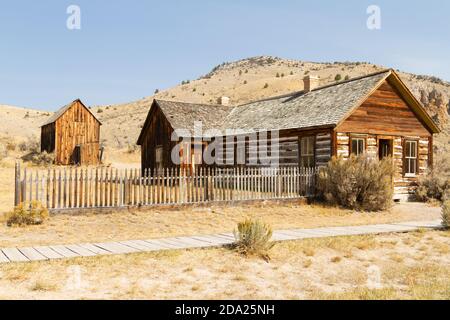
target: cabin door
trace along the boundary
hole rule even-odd
[[[393,140],[391,139],[380,139],[379,142],[379,159],[381,160],[386,157],[394,155],[393,154]]]

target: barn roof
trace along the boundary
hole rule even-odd
[[[279,130],[300,128],[335,127],[343,121],[373,93],[388,77],[393,85],[397,88],[416,114],[427,126],[432,132],[437,133],[439,129],[422,106],[412,94],[393,70],[384,70],[379,72],[316,88],[308,92],[302,91],[249,103],[232,108],[223,106],[195,104],[157,100],[157,103],[161,108],[174,129],[183,129],[192,130],[194,121],[203,121],[203,130],[211,128],[220,129],[223,133],[227,129],[239,129],[241,133],[260,131]],[[145,125],[140,135],[144,135]]]
[[[40,126],[42,127],[55,122],[75,103],[78,102],[89,111],[94,118],[101,124],[101,123],[97,118],[91,111],[91,110],[84,105],[80,99],[78,99],[64,106],[57,111],[47,119],[45,123]]]

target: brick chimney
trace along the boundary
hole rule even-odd
[[[308,75],[303,78],[304,86],[304,90],[305,92],[309,92],[313,90],[318,87],[320,82],[320,78],[317,76],[312,75]]]

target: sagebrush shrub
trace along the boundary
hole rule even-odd
[[[30,162],[34,165],[41,166],[48,166],[54,163],[54,154],[52,153],[48,153],[45,151],[43,152],[31,152],[28,154],[22,157],[22,160],[29,162]]]
[[[387,209],[392,204],[393,192],[394,192],[393,183],[394,168],[392,158],[388,157],[381,160],[371,158],[366,155],[355,156],[353,155],[346,159],[339,157],[334,157],[328,164],[328,165],[320,170],[317,183],[318,196],[332,204],[337,204],[350,209],[361,209],[369,211],[377,211]]]
[[[21,142],[18,146],[19,150],[22,152],[28,151],[29,152],[38,152],[40,148],[40,144],[37,138],[35,137],[30,137],[26,140]]]
[[[42,224],[49,216],[48,210],[39,202],[35,201],[29,203],[23,203],[17,206],[10,212],[6,214],[6,222],[8,226],[14,226],[37,225]]]
[[[450,227],[450,200],[445,200],[447,201],[444,201],[442,209],[442,223],[443,227],[449,229]]]
[[[428,201],[434,199],[441,201],[445,200],[445,196],[450,193],[450,157],[446,155],[444,156],[437,156],[434,164],[433,169],[428,172],[427,175],[419,177],[418,184],[415,193],[416,196],[419,201]]]
[[[270,241],[272,236],[272,228],[268,225],[258,220],[245,219],[245,221],[238,223],[237,228],[234,232],[234,234],[236,241],[234,245],[238,252],[242,254],[247,256],[254,255],[259,256],[266,260],[266,261],[270,260],[269,253],[270,249],[274,246],[274,243]]]

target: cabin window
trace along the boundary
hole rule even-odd
[[[405,162],[405,175],[415,175],[417,172],[417,141],[407,140],[405,142],[405,150],[404,154]]]
[[[308,137],[302,137],[300,141],[300,166],[303,167],[312,167],[315,165],[314,156],[314,150],[315,138],[314,136],[310,136]]]
[[[363,154],[365,149],[365,139],[363,138],[352,138],[351,141],[351,152],[352,154],[357,156]]]
[[[161,146],[157,146],[155,150],[155,156],[156,168],[158,169],[162,169],[163,167],[163,147]]]

